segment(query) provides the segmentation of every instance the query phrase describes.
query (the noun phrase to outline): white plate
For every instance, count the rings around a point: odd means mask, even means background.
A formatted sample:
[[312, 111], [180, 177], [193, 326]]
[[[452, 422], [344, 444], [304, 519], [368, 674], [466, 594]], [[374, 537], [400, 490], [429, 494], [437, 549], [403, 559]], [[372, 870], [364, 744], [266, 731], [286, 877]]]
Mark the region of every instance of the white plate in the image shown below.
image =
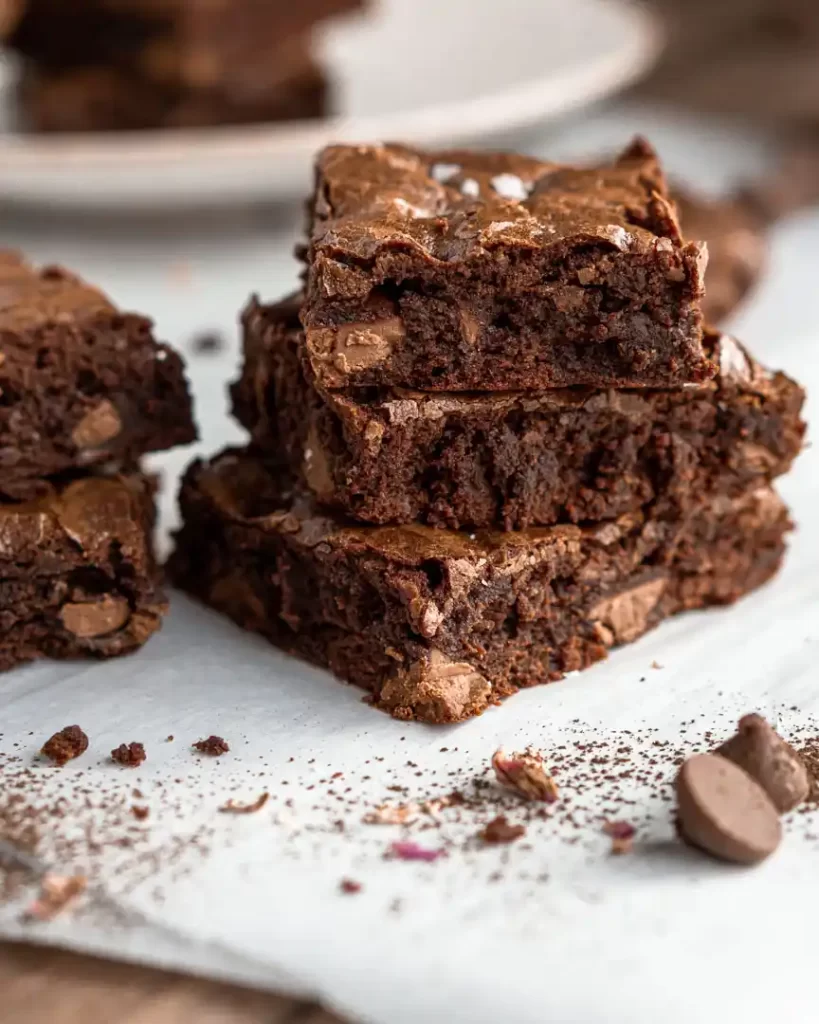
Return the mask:
[[599, 98], [637, 76], [656, 54], [660, 36], [655, 22], [640, 8], [615, 0], [380, 0], [375, 15], [333, 27], [320, 42], [337, 87], [338, 117], [318, 121], [234, 128], [117, 134], [32, 137], [14, 132], [7, 103], [5, 131], [0, 132], [0, 199], [87, 205], [182, 203], [288, 198], [306, 190], [312, 155], [329, 141], [391, 139], [432, 146], [468, 143], [527, 127]]

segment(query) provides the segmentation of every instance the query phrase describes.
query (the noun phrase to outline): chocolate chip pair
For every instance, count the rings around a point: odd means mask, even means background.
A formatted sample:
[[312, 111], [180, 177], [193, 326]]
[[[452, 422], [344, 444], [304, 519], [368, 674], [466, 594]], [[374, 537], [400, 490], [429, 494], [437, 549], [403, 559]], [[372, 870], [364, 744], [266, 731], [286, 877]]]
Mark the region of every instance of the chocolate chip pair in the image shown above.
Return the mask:
[[684, 839], [719, 859], [740, 864], [754, 864], [764, 859], [776, 850], [782, 838], [780, 815], [792, 810], [808, 796], [811, 786], [810, 773], [796, 751], [760, 715], [752, 714], [741, 718], [737, 734], [712, 753], [697, 755], [683, 764], [676, 781], [679, 829]]

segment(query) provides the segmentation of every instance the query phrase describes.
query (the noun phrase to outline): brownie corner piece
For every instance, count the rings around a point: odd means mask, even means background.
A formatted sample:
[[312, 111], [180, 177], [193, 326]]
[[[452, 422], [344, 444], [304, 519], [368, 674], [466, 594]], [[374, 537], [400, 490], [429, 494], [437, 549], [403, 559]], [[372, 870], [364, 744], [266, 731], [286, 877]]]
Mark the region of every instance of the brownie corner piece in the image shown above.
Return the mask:
[[770, 578], [780, 565], [789, 524], [787, 511], [772, 489], [764, 485], [733, 499], [721, 495], [678, 518], [654, 518], [645, 511], [594, 527], [566, 525], [511, 533], [442, 531], [417, 525], [390, 527], [356, 526], [321, 511], [285, 477], [273, 473], [251, 452], [239, 449], [191, 466], [180, 491], [183, 523], [169, 567], [174, 583], [238, 623], [368, 691], [372, 703], [398, 717], [436, 723], [461, 722], [527, 686], [550, 682], [604, 658], [611, 647], [630, 642], [678, 611], [733, 602]]
[[23, 502], [0, 501], [0, 670], [38, 658], [111, 657], [127, 654], [142, 646], [160, 627], [167, 608], [160, 572], [152, 551], [152, 534], [155, 516], [153, 479], [135, 472], [116, 474], [88, 473], [46, 486], [39, 497]]
[[0, 394], [0, 494], [20, 498], [43, 477], [106, 463], [131, 464], [144, 454], [192, 442], [197, 437], [183, 361], [172, 348], [155, 340], [150, 319], [118, 310], [104, 294], [64, 268], [49, 266], [36, 269], [15, 252], [1, 251], [0, 256]]
[[495, 390], [545, 388], [568, 385], [657, 387], [704, 381], [716, 371], [702, 348], [702, 302], [706, 247], [684, 240], [658, 159], [648, 144], [637, 139], [615, 162], [592, 168], [571, 167], [504, 153], [424, 152], [397, 145], [333, 145], [318, 155], [307, 261], [307, 291], [302, 317], [306, 332], [306, 351], [317, 380], [325, 387], [395, 385], [428, 390]]

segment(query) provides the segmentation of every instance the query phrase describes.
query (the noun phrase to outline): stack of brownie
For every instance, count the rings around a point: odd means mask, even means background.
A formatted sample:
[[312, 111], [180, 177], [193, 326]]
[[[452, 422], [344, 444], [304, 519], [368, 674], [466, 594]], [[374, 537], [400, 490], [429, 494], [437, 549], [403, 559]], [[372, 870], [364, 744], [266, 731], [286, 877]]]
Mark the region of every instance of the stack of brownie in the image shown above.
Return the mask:
[[736, 341], [702, 327], [704, 245], [684, 240], [655, 154], [640, 139], [612, 164], [581, 170], [510, 155], [418, 152], [399, 146], [331, 146], [318, 160], [303, 294], [270, 307], [253, 300], [244, 315], [245, 370], [232, 390], [235, 414], [252, 434], [251, 446], [190, 467], [180, 492], [184, 520], [172, 566], [180, 585], [240, 623], [370, 691], [373, 702], [400, 718], [455, 723], [519, 690], [588, 666], [678, 611], [732, 602], [772, 577], [782, 558], [790, 517], [770, 483], [789, 466], [803, 444], [802, 389], [783, 374], [765, 371]]
[[103, 131], [289, 120], [322, 116], [326, 111], [328, 89], [325, 75], [313, 53], [312, 28], [321, 19], [360, 6], [362, 0], [265, 0], [53, 0], [26, 0], [25, 10], [9, 42], [25, 58], [20, 90], [21, 115], [27, 126], [40, 131]]
[[41, 656], [120, 655], [138, 648], [159, 628], [166, 607], [161, 578], [152, 550], [155, 481], [138, 467], [141, 455], [194, 441], [196, 435], [182, 361], [172, 349], [153, 340], [150, 320], [117, 310], [101, 293], [60, 268], [34, 269], [15, 254], [3, 251], [0, 255], [0, 670]]

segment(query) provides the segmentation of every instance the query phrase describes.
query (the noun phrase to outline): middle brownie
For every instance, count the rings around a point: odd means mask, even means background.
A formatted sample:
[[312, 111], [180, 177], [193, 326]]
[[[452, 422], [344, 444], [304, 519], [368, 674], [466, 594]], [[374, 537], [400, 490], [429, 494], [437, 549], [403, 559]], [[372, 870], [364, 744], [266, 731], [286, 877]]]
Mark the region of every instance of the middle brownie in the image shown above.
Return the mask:
[[707, 332], [704, 346], [721, 369], [714, 380], [673, 390], [565, 388], [531, 392], [423, 393], [397, 388], [363, 388], [324, 392], [313, 379], [303, 354], [303, 335], [298, 318], [297, 297], [266, 307], [253, 300], [243, 315], [245, 370], [232, 389], [234, 414], [251, 433], [257, 447], [301, 476], [322, 503], [362, 521], [380, 524], [414, 522], [457, 529], [492, 527], [520, 529], [535, 525], [613, 519], [647, 505], [682, 507], [691, 499], [713, 494], [736, 496], [785, 472], [801, 448], [805, 426], [800, 416], [804, 391], [784, 374], [765, 371], [733, 338]]

